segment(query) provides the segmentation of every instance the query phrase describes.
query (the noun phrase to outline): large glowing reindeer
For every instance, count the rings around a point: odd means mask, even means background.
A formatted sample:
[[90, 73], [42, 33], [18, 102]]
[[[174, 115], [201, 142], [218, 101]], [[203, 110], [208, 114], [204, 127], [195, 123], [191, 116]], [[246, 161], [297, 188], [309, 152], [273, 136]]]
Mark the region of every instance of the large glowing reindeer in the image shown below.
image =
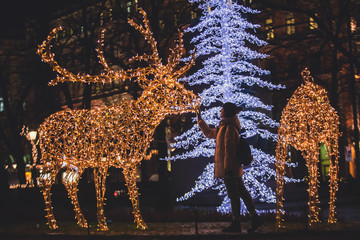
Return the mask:
[[156, 42], [151, 32], [145, 12], [141, 10], [144, 24], [140, 25], [131, 20], [128, 22], [133, 26], [143, 35], [152, 48], [152, 54], [133, 57], [132, 61], [142, 61], [146, 63], [146, 67], [125, 71], [112, 71], [104, 59], [102, 47], [104, 31], [99, 42], [98, 54], [101, 62], [105, 69], [105, 73], [98, 75], [74, 74], [60, 67], [54, 59], [54, 55], [51, 51], [51, 42], [59, 28], [53, 30], [43, 44], [39, 46], [38, 53], [44, 61], [50, 64], [54, 70], [61, 74], [49, 84], [54, 85], [60, 82], [68, 81], [79, 82], [110, 82], [114, 79], [135, 79], [143, 89], [142, 95], [136, 100], [127, 100], [110, 106], [89, 110], [67, 110], [58, 112], [48, 117], [39, 127], [39, 141], [41, 153], [41, 162], [45, 168], [39, 179], [45, 203], [48, 224], [51, 229], [56, 229], [57, 225], [52, 211], [50, 190], [60, 169], [67, 168], [62, 178], [74, 207], [76, 218], [80, 227], [87, 227], [87, 222], [82, 213], [79, 204], [77, 194], [77, 186], [84, 169], [93, 167], [97, 201], [98, 228], [103, 231], [108, 230], [103, 207], [104, 203], [105, 183], [108, 168], [112, 166], [123, 169], [129, 196], [133, 206], [134, 220], [139, 228], [143, 229], [147, 227], [142, 218], [139, 208], [138, 191], [136, 185], [136, 169], [139, 163], [145, 158], [156, 127], [168, 114], [176, 114], [194, 111], [200, 104], [199, 98], [177, 81], [178, 77], [186, 72], [193, 65], [193, 59], [180, 67], [180, 60], [184, 52], [184, 48], [181, 33], [179, 39], [179, 43], [172, 50], [168, 60], [167, 65], [163, 65], [158, 53]]

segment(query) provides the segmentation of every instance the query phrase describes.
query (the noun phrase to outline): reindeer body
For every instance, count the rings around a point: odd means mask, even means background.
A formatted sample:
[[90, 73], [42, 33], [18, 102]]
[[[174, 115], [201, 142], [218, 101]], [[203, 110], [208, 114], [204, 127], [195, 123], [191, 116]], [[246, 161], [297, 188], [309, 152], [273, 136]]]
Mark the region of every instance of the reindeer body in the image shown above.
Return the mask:
[[195, 110], [198, 104], [196, 95], [186, 90], [179, 82], [174, 82], [169, 86], [156, 81], [145, 89], [143, 94], [137, 101], [126, 101], [108, 107], [104, 107], [92, 110], [66, 110], [55, 113], [46, 119], [39, 127], [39, 138], [42, 157], [41, 161], [45, 170], [40, 177], [40, 184], [43, 188], [43, 193], [45, 201], [48, 223], [51, 228], [56, 229], [57, 225], [52, 210], [50, 193], [51, 187], [61, 167], [66, 167], [66, 173], [63, 178], [63, 182], [73, 203], [78, 224], [83, 227], [87, 227], [87, 223], [80, 209], [76, 192], [79, 179], [85, 168], [93, 168], [95, 185], [97, 196], [98, 220], [99, 229], [104, 231], [108, 229], [103, 211], [106, 174], [109, 167], [122, 168], [134, 210], [134, 217], [138, 227], [145, 229], [146, 225], [143, 220], [139, 211], [138, 192], [136, 185], [136, 167], [143, 159], [150, 145], [154, 131], [159, 123], [164, 119], [167, 114], [173, 114]]
[[[123, 168], [127, 186], [133, 203], [135, 220], [140, 228], [147, 228], [138, 209], [138, 195], [135, 180], [136, 168], [146, 154], [156, 127], [165, 116], [164, 114], [152, 116], [148, 109], [136, 101], [125, 101], [109, 107], [104, 107], [93, 110], [68, 110], [57, 112], [46, 119], [39, 127], [39, 135], [41, 154], [41, 162], [44, 166], [44, 171], [40, 177], [40, 183], [43, 189], [49, 226], [55, 230], [57, 226], [53, 214], [51, 205], [50, 190], [60, 169], [66, 167], [66, 173], [63, 182], [74, 205], [77, 220], [80, 226], [87, 227], [87, 223], [80, 209], [76, 193], [77, 185], [82, 173], [86, 167], [93, 168], [97, 198], [99, 229], [104, 230], [108, 229], [103, 211], [106, 174], [109, 167]], [[143, 118], [136, 118], [132, 113], [137, 113]]]
[[[39, 127], [40, 144], [42, 151], [42, 164], [47, 165], [51, 164], [69, 165], [76, 167], [80, 167], [83, 161], [89, 161], [88, 167], [123, 167], [127, 164], [133, 164], [141, 161], [151, 141], [155, 128], [164, 117], [155, 116], [157, 121], [153, 122], [154, 118], [147, 113], [147, 109], [139, 109], [135, 101], [126, 101], [107, 107], [89, 110], [66, 110], [55, 113], [47, 118]], [[132, 115], [135, 112], [147, 118], [142, 119], [137, 119]], [[112, 161], [103, 161], [104, 158], [114, 159]], [[54, 162], [52, 158], [46, 156], [57, 156]], [[147, 128], [147, 132], [142, 130]], [[136, 146], [132, 145], [136, 142]]]
[[106, 72], [99, 75], [74, 74], [59, 66], [51, 52], [51, 41], [61, 28], [56, 28], [52, 30], [48, 37], [38, 49], [38, 54], [56, 71], [60, 74], [56, 80], [51, 81], [49, 85], [55, 85], [60, 82], [70, 81], [75, 82], [98, 82], [107, 83], [115, 79], [135, 79], [143, 89], [143, 93], [137, 100], [125, 101], [108, 107], [104, 107], [92, 110], [66, 110], [55, 113], [46, 119], [39, 127], [39, 140], [42, 157], [41, 161], [44, 166], [44, 171], [38, 179], [44, 198], [46, 215], [50, 229], [56, 229], [57, 225], [52, 211], [50, 190], [60, 169], [66, 168], [63, 181], [74, 207], [76, 217], [80, 226], [87, 227], [87, 223], [80, 209], [77, 196], [77, 185], [85, 168], [94, 168], [94, 179], [97, 198], [97, 208], [98, 228], [103, 231], [108, 230], [103, 208], [104, 201], [106, 173], [110, 166], [122, 168], [128, 190], [129, 197], [132, 203], [134, 218], [139, 228], [145, 229], [146, 225], [142, 218], [139, 208], [138, 193], [136, 185], [136, 166], [145, 158], [156, 127], [168, 114], [180, 114], [186, 112], [193, 112], [200, 106], [200, 99], [192, 92], [185, 89], [183, 85], [178, 82], [177, 78], [185, 73], [194, 63], [193, 59], [177, 69], [184, 51], [181, 33], [179, 39], [179, 44], [172, 50], [166, 66], [159, 57], [155, 40], [152, 35], [145, 12], [140, 10], [144, 20], [144, 26], [136, 24], [132, 19], [128, 22], [142, 34], [151, 46], [153, 53], [133, 57], [130, 61], [142, 61], [147, 62], [148, 66], [131, 70], [115, 72], [111, 70], [104, 58], [102, 48], [103, 42], [99, 41], [98, 53], [100, 61]]
[[337, 182], [338, 178], [337, 174], [338, 168], [338, 151], [339, 125], [339, 118], [336, 112], [331, 106], [325, 89], [314, 83], [309, 71], [306, 68], [302, 73], [304, 82], [294, 93], [287, 104], [282, 113], [278, 135], [278, 141], [276, 149], [276, 164], [277, 186], [276, 190], [277, 196], [277, 212], [276, 217], [278, 226], [282, 228], [283, 201], [285, 166], [287, 155], [287, 146], [290, 145], [301, 152], [306, 162], [309, 174], [308, 182], [309, 186], [309, 213], [308, 223], [310, 227], [314, 222], [319, 222], [319, 218], [318, 177], [319, 148], [321, 143], [324, 143], [328, 151], [330, 167], [329, 168], [329, 186], [330, 192], [328, 222], [332, 223], [336, 222], [335, 213], [335, 195], [338, 188]]

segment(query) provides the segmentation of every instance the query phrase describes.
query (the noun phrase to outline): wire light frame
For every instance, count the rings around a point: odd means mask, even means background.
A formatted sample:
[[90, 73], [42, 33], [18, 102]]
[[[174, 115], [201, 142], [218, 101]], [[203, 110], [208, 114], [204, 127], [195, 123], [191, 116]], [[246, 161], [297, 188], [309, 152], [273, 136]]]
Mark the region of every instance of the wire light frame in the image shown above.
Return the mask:
[[293, 94], [282, 113], [280, 124], [278, 131], [278, 141], [276, 149], [276, 170], [277, 182], [276, 197], [277, 203], [276, 218], [278, 227], [284, 227], [283, 212], [283, 202], [285, 165], [287, 154], [287, 146], [290, 145], [301, 152], [306, 162], [309, 174], [308, 181], [309, 186], [308, 191], [309, 195], [308, 204], [308, 225], [310, 226], [314, 223], [319, 222], [319, 206], [318, 187], [319, 189], [318, 173], [319, 151], [321, 142], [326, 145], [330, 161], [329, 174], [329, 188], [330, 193], [328, 223], [336, 223], [335, 210], [336, 193], [338, 189], [338, 140], [340, 135], [339, 128], [339, 118], [334, 108], [330, 105], [326, 90], [315, 83], [306, 67], [301, 73], [304, 82]]
[[193, 59], [180, 65], [180, 60], [185, 53], [181, 33], [178, 42], [171, 52], [166, 65], [163, 65], [157, 49], [157, 45], [150, 28], [146, 14], [141, 8], [140, 12], [143, 17], [143, 25], [138, 24], [131, 20], [128, 22], [143, 35], [151, 47], [152, 53], [133, 57], [130, 61], [141, 61], [145, 67], [120, 71], [112, 71], [108, 65], [103, 55], [104, 30], [102, 33], [97, 51], [100, 59], [100, 63], [104, 66], [105, 72], [99, 75], [75, 74], [63, 68], [54, 60], [54, 55], [51, 51], [51, 41], [60, 29], [55, 27], [44, 42], [38, 49], [38, 54], [60, 75], [49, 85], [55, 85], [62, 82], [82, 82], [86, 83], [97, 82], [108, 83], [116, 79], [135, 79], [143, 89], [142, 95], [136, 100], [124, 100], [113, 105], [89, 110], [66, 110], [55, 113], [48, 117], [40, 126], [38, 130], [41, 155], [41, 162], [44, 167], [43, 172], [38, 179], [45, 202], [46, 217], [50, 228], [54, 229], [58, 228], [52, 209], [50, 189], [60, 169], [66, 169], [62, 179], [74, 207], [76, 220], [81, 227], [87, 227], [88, 224], [80, 208], [77, 195], [77, 187], [83, 171], [87, 168], [93, 168], [97, 202], [97, 208], [98, 230], [103, 231], [109, 230], [104, 213], [105, 195], [106, 188], [105, 184], [108, 168], [113, 167], [122, 168], [124, 174], [129, 197], [132, 203], [134, 219], [138, 228], [143, 229], [147, 228], [140, 211], [139, 204], [138, 190], [136, 184], [136, 169], [140, 162], [154, 152], [149, 150], [155, 129], [168, 114], [179, 114], [187, 112], [193, 112], [200, 106], [200, 98], [177, 81], [178, 77], [184, 74], [193, 64]]

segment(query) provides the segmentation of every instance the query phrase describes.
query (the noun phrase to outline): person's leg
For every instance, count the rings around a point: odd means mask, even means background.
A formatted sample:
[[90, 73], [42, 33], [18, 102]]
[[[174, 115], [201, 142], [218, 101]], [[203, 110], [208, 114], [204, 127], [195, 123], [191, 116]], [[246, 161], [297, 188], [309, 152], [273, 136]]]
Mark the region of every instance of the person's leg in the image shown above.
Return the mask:
[[242, 179], [243, 178], [239, 178], [238, 182], [239, 192], [240, 197], [242, 198], [246, 207], [250, 214], [251, 218], [251, 226], [248, 230], [248, 232], [254, 232], [257, 228], [263, 224], [263, 222], [259, 215], [257, 213], [255, 207], [255, 205], [249, 192], [246, 188]]
[[235, 177], [226, 177], [224, 180], [229, 199], [230, 199], [232, 215], [233, 220], [231, 224], [231, 225], [224, 229], [223, 228], [223, 232], [241, 232], [240, 217], [240, 198], [238, 188], [238, 179]]
[[239, 178], [238, 181], [239, 196], [240, 196], [244, 203], [251, 216], [257, 215], [255, 208], [255, 205], [251, 196], [249, 192], [246, 188], [245, 186], [242, 178]]

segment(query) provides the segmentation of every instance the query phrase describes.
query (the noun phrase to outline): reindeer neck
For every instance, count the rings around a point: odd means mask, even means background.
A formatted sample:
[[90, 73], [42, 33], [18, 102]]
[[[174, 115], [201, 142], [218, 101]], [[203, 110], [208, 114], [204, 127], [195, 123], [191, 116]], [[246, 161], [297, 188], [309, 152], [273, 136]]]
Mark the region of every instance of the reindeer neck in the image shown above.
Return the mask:
[[149, 122], [150, 125], [154, 125], [157, 126], [165, 117], [167, 113], [166, 114], [165, 108], [165, 104], [161, 104], [154, 99], [151, 94], [146, 94], [146, 92], [145, 91], [134, 103], [135, 106], [136, 104], [136, 108], [141, 112], [141, 114], [144, 118], [144, 122]]

